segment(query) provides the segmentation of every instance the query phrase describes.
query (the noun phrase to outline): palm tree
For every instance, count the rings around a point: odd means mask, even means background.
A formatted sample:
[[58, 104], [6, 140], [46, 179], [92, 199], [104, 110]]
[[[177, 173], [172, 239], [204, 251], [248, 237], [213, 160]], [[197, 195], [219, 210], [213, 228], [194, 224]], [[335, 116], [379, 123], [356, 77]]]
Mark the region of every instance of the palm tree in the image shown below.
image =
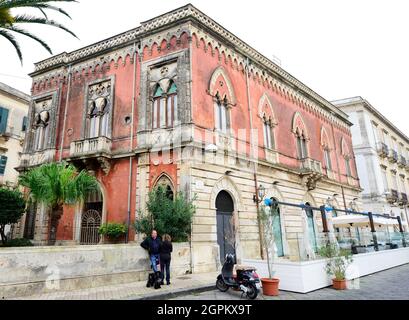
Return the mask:
[[[75, 34], [64, 26], [53, 20], [48, 19], [46, 12], [48, 10], [56, 11], [70, 18], [71, 18], [67, 12], [60, 8], [49, 4], [51, 2], [78, 2], [75, 0], [0, 0], [0, 35], [8, 40], [14, 47], [21, 62], [23, 61], [21, 49], [19, 44], [14, 34], [17, 33], [28, 37], [36, 41], [46, 49], [52, 55], [52, 51], [48, 44], [30, 32], [20, 27], [19, 25], [28, 23], [33, 24], [41, 24], [56, 27], [65, 31], [76, 37]], [[10, 11], [17, 8], [34, 8], [39, 10], [44, 17], [40, 17], [27, 14], [17, 14], [15, 15]]]
[[41, 203], [50, 209], [49, 240], [53, 240], [51, 236], [53, 232], [52, 227], [57, 228], [60, 219], [63, 213], [63, 205], [74, 205], [86, 199], [89, 194], [98, 190], [98, 183], [96, 179], [85, 171], [78, 172], [75, 167], [64, 162], [60, 163], [54, 163], [46, 164], [31, 170], [20, 176], [19, 181], [21, 186], [28, 188], [30, 198], [37, 203]]

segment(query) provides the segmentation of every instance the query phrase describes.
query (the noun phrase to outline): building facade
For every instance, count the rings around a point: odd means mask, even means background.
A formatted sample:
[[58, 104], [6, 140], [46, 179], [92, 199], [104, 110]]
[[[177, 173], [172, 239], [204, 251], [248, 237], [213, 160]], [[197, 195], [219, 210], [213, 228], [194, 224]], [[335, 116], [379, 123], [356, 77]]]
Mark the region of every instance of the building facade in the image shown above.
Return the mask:
[[23, 150], [23, 146], [25, 134], [27, 127], [27, 118], [30, 100], [30, 96], [22, 92], [10, 87], [6, 84], [0, 83], [0, 185], [8, 186], [12, 187], [16, 186], [18, 178], [18, 172], [14, 169], [19, 166], [21, 154]]
[[[193, 272], [215, 270], [221, 255], [232, 250], [232, 241], [236, 243], [238, 257], [257, 258], [261, 256], [257, 193], [263, 186], [267, 197], [282, 201], [320, 206], [332, 200], [335, 207], [343, 208], [359, 195], [360, 189], [352, 146], [351, 124], [343, 112], [191, 5], [189, 5], [142, 23], [140, 27], [70, 53], [64, 53], [36, 64], [32, 77], [33, 81], [29, 128], [20, 169], [25, 170], [49, 161], [65, 160], [94, 173], [100, 182], [101, 193], [74, 208], [66, 208], [60, 221], [51, 221], [45, 209], [39, 206], [29, 218], [35, 222], [34, 241], [39, 244], [45, 243], [51, 238], [58, 244], [91, 244], [87, 235], [90, 220], [101, 224], [106, 221], [127, 222], [129, 214], [132, 222], [140, 212], [144, 212], [149, 191], [158, 184], [165, 185], [174, 192], [182, 192], [195, 199], [197, 210], [194, 218], [191, 243]], [[303, 233], [305, 220], [300, 210], [283, 207], [275, 230], [278, 241], [278, 256], [282, 259], [295, 259], [299, 256], [298, 235]], [[321, 219], [313, 213], [309, 218], [309, 229], [320, 233]], [[131, 229], [130, 239], [140, 239]], [[231, 241], [225, 240], [231, 229]]]
[[358, 172], [363, 190], [362, 197], [364, 210], [368, 212], [382, 213], [397, 217], [400, 216], [406, 231], [408, 231], [408, 203], [409, 181], [409, 138], [378, 111], [366, 100], [360, 97], [357, 97], [333, 102], [333, 103], [350, 116], [350, 121], [354, 123], [352, 130], [353, 144], [356, 157]]
[[[0, 83], [0, 187], [12, 188], [16, 186], [18, 181], [18, 171], [14, 170], [19, 166], [21, 154], [23, 150], [23, 146], [25, 134], [27, 127], [27, 117], [29, 106], [30, 96], [5, 84]], [[7, 227], [6, 234], [10, 231], [10, 227]]]

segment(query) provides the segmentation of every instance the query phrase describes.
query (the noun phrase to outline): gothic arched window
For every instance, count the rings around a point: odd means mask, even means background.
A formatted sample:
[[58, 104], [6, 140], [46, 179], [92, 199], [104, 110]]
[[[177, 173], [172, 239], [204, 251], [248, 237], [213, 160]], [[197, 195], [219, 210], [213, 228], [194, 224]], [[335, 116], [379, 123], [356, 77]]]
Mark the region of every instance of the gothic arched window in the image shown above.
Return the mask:
[[325, 167], [327, 170], [332, 171], [331, 153], [331, 149], [329, 141], [329, 138], [326, 130], [323, 126], [321, 132], [321, 144], [323, 152], [324, 157], [324, 161]]
[[292, 132], [294, 133], [296, 140], [297, 159], [302, 160], [308, 158], [308, 154], [307, 141], [309, 140], [308, 135], [305, 124], [300, 113], [296, 112], [293, 118]]
[[297, 155], [298, 159], [303, 159], [308, 158], [307, 144], [307, 140], [304, 134], [305, 133], [297, 133], [296, 137], [297, 147]]
[[171, 180], [167, 175], [163, 174], [157, 181], [155, 186], [156, 188], [160, 187], [163, 188], [166, 194], [166, 195], [170, 200], [174, 200], [174, 196], [175, 196], [173, 185]]
[[111, 102], [111, 81], [106, 81], [90, 86], [89, 91], [89, 105], [87, 115], [88, 122], [87, 129], [87, 137], [90, 138], [105, 137], [109, 137], [110, 124]]
[[223, 133], [227, 133], [229, 128], [229, 118], [228, 105], [228, 101], [226, 97], [222, 100], [219, 95], [218, 93], [215, 98], [215, 129]]
[[271, 119], [265, 116], [264, 115], [263, 120], [264, 141], [265, 148], [272, 149], [276, 148], [275, 147], [274, 133], [273, 132], [274, 125]]
[[152, 127], [153, 129], [164, 128], [172, 128], [178, 119], [177, 117], [178, 109], [177, 107], [178, 103], [177, 90], [177, 86], [172, 80], [166, 93], [159, 84], [155, 88], [153, 96], [153, 108]]

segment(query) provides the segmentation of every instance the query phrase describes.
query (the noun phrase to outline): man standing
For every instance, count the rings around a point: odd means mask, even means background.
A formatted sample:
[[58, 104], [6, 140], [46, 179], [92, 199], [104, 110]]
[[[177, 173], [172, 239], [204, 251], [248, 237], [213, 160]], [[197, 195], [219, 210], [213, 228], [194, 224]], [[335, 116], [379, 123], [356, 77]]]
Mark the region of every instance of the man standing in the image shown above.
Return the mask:
[[152, 268], [155, 273], [159, 271], [157, 267], [159, 263], [160, 257], [160, 250], [162, 242], [160, 238], [157, 234], [157, 230], [153, 230], [150, 237], [148, 237], [141, 243], [141, 247], [148, 251]]

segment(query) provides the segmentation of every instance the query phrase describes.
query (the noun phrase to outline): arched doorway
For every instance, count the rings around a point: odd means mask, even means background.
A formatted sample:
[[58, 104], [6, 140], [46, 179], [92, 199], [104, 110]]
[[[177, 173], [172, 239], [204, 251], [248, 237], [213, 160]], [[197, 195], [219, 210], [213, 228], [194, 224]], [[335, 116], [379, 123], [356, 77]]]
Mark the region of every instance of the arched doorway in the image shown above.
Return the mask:
[[284, 255], [283, 238], [282, 234], [281, 219], [281, 215], [280, 206], [277, 204], [275, 204], [275, 201], [279, 201], [277, 199], [273, 198], [270, 199], [273, 200], [273, 206], [272, 204], [271, 210], [275, 211], [274, 214], [273, 228], [274, 240], [276, 248], [276, 252], [278, 257], [283, 257]]
[[97, 191], [92, 193], [88, 196], [87, 200], [84, 205], [84, 209], [81, 220], [81, 224], [80, 245], [97, 245], [100, 241], [99, 229], [101, 225], [102, 220], [103, 204], [103, 197], [101, 191]]
[[305, 213], [307, 217], [308, 228], [308, 232], [311, 244], [315, 253], [319, 252], [318, 251], [317, 237], [316, 230], [314, 219], [314, 212], [312, 208], [311, 210], [311, 206], [310, 203], [307, 202], [305, 205], [307, 206], [305, 210]]
[[218, 195], [216, 199], [217, 221], [217, 241], [220, 248], [220, 259], [221, 263], [224, 263], [227, 254], [237, 254], [235, 249], [236, 245], [235, 241], [236, 235], [235, 236], [234, 215], [234, 203], [232, 198], [229, 193], [225, 191], [221, 191]]

